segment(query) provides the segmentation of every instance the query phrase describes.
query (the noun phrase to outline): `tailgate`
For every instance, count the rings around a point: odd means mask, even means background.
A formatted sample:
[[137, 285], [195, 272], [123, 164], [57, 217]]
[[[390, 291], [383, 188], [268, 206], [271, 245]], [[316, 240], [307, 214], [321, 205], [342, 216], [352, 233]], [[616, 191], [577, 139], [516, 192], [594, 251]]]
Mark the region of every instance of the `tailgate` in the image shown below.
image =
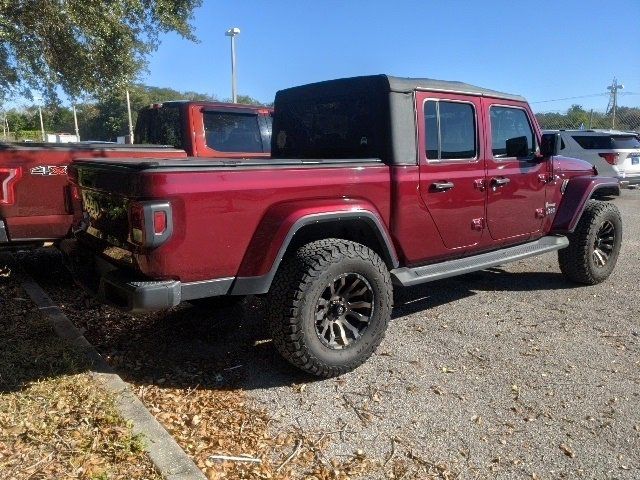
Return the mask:
[[92, 236], [122, 248], [127, 248], [129, 236], [129, 209], [131, 202], [139, 193], [140, 173], [133, 169], [117, 164], [81, 162], [72, 165], [69, 169], [69, 177], [73, 187], [74, 200], [83, 202], [77, 209], [80, 213], [76, 215], [76, 223], [81, 222], [82, 229]]
[[89, 234], [95, 237], [122, 248], [126, 247], [128, 241], [129, 231], [129, 222], [128, 215], [130, 200], [122, 195], [112, 194], [84, 189], [81, 189], [81, 199], [83, 207], [83, 229]]

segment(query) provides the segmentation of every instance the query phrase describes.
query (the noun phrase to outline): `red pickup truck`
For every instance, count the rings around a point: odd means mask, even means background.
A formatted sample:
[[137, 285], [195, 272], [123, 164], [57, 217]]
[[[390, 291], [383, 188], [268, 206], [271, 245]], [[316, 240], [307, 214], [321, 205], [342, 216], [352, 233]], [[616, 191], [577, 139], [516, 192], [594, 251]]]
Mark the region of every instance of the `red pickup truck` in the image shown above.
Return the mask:
[[130, 311], [167, 308], [190, 300], [224, 295], [227, 300], [250, 294], [268, 294], [268, 318], [276, 348], [295, 366], [322, 377], [337, 375], [354, 368], [366, 360], [381, 341], [390, 318], [394, 286], [408, 286], [474, 271], [557, 250], [561, 270], [571, 281], [592, 284], [605, 280], [612, 272], [620, 250], [622, 221], [615, 205], [594, 197], [620, 194], [617, 180], [600, 176], [584, 161], [558, 156], [559, 135], [543, 135], [525, 98], [457, 82], [397, 78], [381, 75], [329, 81], [280, 91], [276, 95], [271, 160], [224, 160], [217, 162], [181, 162], [173, 159], [100, 161], [88, 160], [74, 162], [69, 175], [85, 206], [75, 239], [62, 244], [77, 279], [104, 301]]
[[0, 249], [24, 248], [58, 240], [68, 235], [72, 220], [71, 203], [67, 179], [67, 166], [75, 158], [169, 158], [190, 160], [194, 157], [213, 159], [221, 157], [269, 157], [272, 110], [260, 107], [208, 102], [165, 102], [141, 110], [136, 124], [135, 139], [140, 145], [121, 145], [108, 143], [42, 144], [0, 144]]

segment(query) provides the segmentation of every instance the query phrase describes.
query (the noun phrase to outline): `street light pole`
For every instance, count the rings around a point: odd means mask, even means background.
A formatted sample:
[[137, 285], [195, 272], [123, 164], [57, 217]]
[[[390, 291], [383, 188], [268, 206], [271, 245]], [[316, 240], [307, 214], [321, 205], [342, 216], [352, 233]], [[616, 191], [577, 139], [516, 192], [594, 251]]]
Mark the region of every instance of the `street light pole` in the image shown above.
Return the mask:
[[128, 112], [129, 134], [129, 142], [127, 143], [133, 144], [134, 142], [134, 134], [132, 120], [132, 119], [129, 90], [127, 88], [126, 90], [127, 112]]
[[233, 27], [225, 32], [225, 36], [229, 36], [231, 40], [231, 65], [232, 87], [232, 102], [237, 104], [237, 82], [236, 65], [235, 42], [235, 37], [240, 34], [240, 29], [237, 27]]
[[76, 108], [75, 104], [72, 104], [73, 113], [75, 130], [76, 140], [78, 142], [80, 141], [80, 137], [78, 125], [77, 115]]

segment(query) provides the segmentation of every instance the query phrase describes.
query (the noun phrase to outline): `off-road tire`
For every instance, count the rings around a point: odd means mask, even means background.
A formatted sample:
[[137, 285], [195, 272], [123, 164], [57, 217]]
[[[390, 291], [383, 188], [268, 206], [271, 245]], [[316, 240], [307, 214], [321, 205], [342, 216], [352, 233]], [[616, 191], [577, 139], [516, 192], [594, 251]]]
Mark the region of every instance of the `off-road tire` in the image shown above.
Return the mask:
[[[594, 200], [589, 200], [573, 233], [568, 234], [570, 243], [568, 247], [558, 251], [558, 258], [561, 271], [567, 279], [581, 284], [592, 285], [600, 283], [607, 279], [615, 267], [620, 250], [622, 235], [622, 221], [618, 208], [612, 203]], [[613, 226], [614, 236], [612, 244], [613, 248], [604, 266], [598, 265], [594, 259], [594, 251], [599, 231], [608, 222]]]
[[[393, 303], [393, 290], [389, 272], [384, 262], [375, 252], [361, 244], [340, 239], [326, 239], [306, 244], [284, 259], [275, 277], [267, 298], [267, 314], [275, 347], [283, 357], [295, 366], [314, 375], [327, 378], [343, 374], [356, 368], [369, 358], [383, 339], [390, 319]], [[324, 345], [316, 329], [316, 310], [319, 299], [331, 282], [345, 274], [362, 276], [371, 288], [373, 310], [369, 321], [360, 338], [346, 348], [337, 350]]]

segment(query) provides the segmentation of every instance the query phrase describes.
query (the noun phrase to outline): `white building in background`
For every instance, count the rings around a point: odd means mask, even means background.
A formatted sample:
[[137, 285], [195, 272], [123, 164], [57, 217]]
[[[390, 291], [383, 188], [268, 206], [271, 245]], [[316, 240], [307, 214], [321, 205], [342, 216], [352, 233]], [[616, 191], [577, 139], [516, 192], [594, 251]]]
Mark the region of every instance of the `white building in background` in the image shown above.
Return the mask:
[[64, 133], [57, 133], [53, 134], [46, 134], [46, 142], [51, 143], [68, 143], [77, 142], [78, 140], [77, 136], [72, 134]]

